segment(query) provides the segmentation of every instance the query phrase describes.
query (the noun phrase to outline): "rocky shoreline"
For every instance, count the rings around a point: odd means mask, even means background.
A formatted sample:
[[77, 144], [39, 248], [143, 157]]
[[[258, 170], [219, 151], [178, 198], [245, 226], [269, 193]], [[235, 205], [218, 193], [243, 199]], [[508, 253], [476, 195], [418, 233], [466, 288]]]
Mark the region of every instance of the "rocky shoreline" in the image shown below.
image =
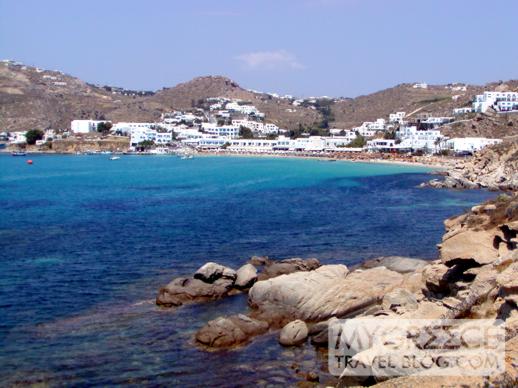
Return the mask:
[[447, 171], [443, 179], [434, 179], [422, 185], [424, 187], [428, 186], [436, 188], [473, 189], [478, 189], [482, 188], [494, 191], [518, 191], [518, 141], [507, 141], [491, 147], [488, 147], [477, 153], [471, 158], [460, 161]]
[[[325, 351], [328, 345], [328, 330], [342, 318], [374, 318], [433, 319], [473, 318], [502, 319], [506, 326], [506, 369], [504, 373], [488, 377], [452, 377], [447, 381], [450, 386], [512, 386], [518, 384], [518, 249], [518, 195], [510, 196], [503, 194], [493, 201], [474, 207], [468, 213], [445, 220], [446, 232], [439, 247], [439, 260], [430, 261], [401, 257], [386, 257], [370, 260], [354, 268], [339, 264], [322, 266], [318, 260], [298, 258], [276, 261], [263, 257], [254, 257], [237, 271], [215, 263], [206, 263], [191, 277], [175, 279], [159, 290], [156, 303], [165, 308], [178, 307], [183, 304], [205, 302], [240, 293], [248, 294], [248, 310], [236, 315], [222, 316], [206, 323], [195, 335], [195, 342], [205, 350], [216, 351], [242, 346], [254, 346], [250, 343], [253, 338], [269, 332], [277, 333], [280, 346], [301, 346], [309, 341], [312, 345]], [[356, 385], [399, 386], [440, 386], [440, 381], [425, 377], [407, 376], [390, 379], [375, 377], [350, 379], [345, 377], [333, 380], [329, 374], [311, 370], [305, 376], [303, 384], [318, 385], [320, 380], [340, 386]]]

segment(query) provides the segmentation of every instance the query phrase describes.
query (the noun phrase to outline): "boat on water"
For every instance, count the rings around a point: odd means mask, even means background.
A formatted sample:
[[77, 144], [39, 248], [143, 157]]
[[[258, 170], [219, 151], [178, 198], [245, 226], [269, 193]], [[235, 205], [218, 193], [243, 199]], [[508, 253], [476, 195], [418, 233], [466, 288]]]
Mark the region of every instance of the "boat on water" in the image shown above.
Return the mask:
[[117, 160], [121, 158], [118, 156], [113, 156], [108, 159], [113, 160]]
[[188, 159], [192, 159], [195, 157], [192, 155], [184, 155], [179, 159], [184, 160]]
[[28, 154], [25, 152], [18, 151], [14, 151], [10, 154], [13, 156], [25, 156]]

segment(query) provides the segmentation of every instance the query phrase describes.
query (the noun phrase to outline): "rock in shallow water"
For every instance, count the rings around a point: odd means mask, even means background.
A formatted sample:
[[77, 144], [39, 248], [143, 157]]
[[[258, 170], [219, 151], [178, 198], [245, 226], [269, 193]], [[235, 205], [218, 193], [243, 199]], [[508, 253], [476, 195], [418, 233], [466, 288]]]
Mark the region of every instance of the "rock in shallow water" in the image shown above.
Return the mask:
[[156, 299], [156, 304], [165, 307], [173, 307], [180, 306], [187, 302], [193, 302], [213, 300], [226, 296], [233, 287], [234, 281], [226, 278], [221, 278], [213, 282], [212, 284], [204, 282], [198, 279], [186, 278], [176, 278], [167, 285], [159, 290], [159, 293]]
[[279, 343], [284, 346], [296, 346], [301, 344], [305, 342], [308, 336], [308, 328], [305, 322], [301, 320], [296, 320], [291, 322], [284, 326], [280, 333], [279, 339]]
[[268, 323], [254, 319], [242, 314], [228, 317], [220, 317], [214, 320], [210, 321], [196, 333], [195, 337], [197, 342], [212, 348], [225, 348], [235, 346], [245, 342], [254, 336], [265, 333], [268, 329]]

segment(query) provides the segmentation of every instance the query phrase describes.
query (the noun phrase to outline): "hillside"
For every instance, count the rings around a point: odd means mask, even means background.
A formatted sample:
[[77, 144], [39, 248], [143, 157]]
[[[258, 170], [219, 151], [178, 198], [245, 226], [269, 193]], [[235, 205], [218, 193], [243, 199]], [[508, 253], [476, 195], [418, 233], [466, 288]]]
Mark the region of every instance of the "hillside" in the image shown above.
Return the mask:
[[[101, 87], [89, 84], [75, 77], [56, 71], [42, 70], [34, 67], [0, 62], [0, 131], [12, 131], [36, 128], [48, 128], [63, 129], [68, 128], [72, 119], [106, 119], [114, 121], [157, 121], [162, 113], [174, 110], [187, 110], [199, 106], [202, 101], [210, 97], [238, 98], [250, 102], [267, 115], [266, 120], [286, 129], [295, 129], [302, 125], [306, 127], [316, 127], [326, 118], [330, 127], [341, 128], [351, 128], [365, 121], [372, 121], [378, 118], [387, 118], [389, 114], [397, 111], [414, 112], [414, 117], [419, 113], [431, 113], [442, 116], [450, 116], [454, 107], [468, 106], [474, 94], [491, 89], [518, 90], [518, 81], [510, 81], [505, 84], [496, 83], [483, 86], [467, 86], [467, 91], [455, 90], [450, 85], [430, 86], [426, 89], [416, 89], [410, 84], [403, 84], [371, 94], [357, 97], [328, 100], [325, 106], [330, 108], [330, 114], [325, 118], [312, 102], [297, 106], [287, 99], [277, 98], [269, 94], [257, 93], [245, 89], [226, 77], [212, 76], [199, 77], [187, 82], [142, 95], [138, 93], [119, 93], [117, 88]], [[473, 117], [445, 129], [445, 134], [453, 136], [476, 136], [499, 137], [518, 134], [518, 124], [514, 118], [483, 116]]]
[[159, 120], [161, 114], [172, 110], [191, 109], [197, 101], [210, 97], [219, 97], [238, 98], [250, 101], [266, 114], [267, 120], [287, 128], [296, 128], [299, 123], [311, 125], [320, 120], [320, 115], [313, 109], [292, 106], [289, 101], [275, 98], [269, 95], [250, 92], [238, 86], [235, 82], [223, 77], [199, 77], [171, 88], [165, 88], [150, 96], [129, 96], [113, 93], [103, 88], [88, 84], [77, 78], [55, 71], [44, 71], [29, 66], [0, 64], [0, 131], [14, 131], [35, 128], [52, 128], [61, 129], [68, 128], [72, 119], [106, 119], [114, 121], [137, 121], [146, 122]]

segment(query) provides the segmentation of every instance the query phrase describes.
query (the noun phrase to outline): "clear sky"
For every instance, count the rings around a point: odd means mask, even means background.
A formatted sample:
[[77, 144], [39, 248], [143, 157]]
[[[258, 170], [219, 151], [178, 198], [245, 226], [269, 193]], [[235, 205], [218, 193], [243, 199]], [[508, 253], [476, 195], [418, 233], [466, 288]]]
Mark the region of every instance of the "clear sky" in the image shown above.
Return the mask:
[[49, 69], [57, 69], [91, 82], [132, 88], [153, 90], [183, 82], [200, 75], [226, 75], [245, 88], [304, 96], [321, 95], [354, 97], [405, 82], [423, 81], [430, 83], [464, 82], [477, 83], [518, 78], [518, 0], [512, 0], [255, 0], [193, 0], [185, 1], [163, 0], [0, 0], [0, 58], [6, 58]]

